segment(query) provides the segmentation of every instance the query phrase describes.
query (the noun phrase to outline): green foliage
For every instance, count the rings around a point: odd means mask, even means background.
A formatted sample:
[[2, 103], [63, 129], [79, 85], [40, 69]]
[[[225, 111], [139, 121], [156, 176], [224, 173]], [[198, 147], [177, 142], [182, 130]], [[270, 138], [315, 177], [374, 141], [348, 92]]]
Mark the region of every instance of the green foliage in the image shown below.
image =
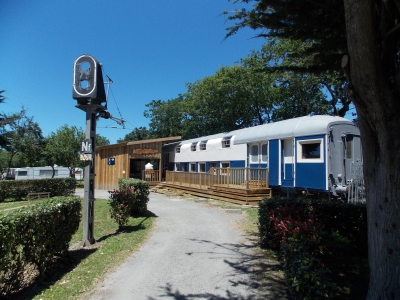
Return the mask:
[[127, 133], [123, 139], [119, 139], [118, 138], [117, 143], [121, 143], [125, 142], [134, 141], [144, 140], [152, 138], [150, 131], [145, 127], [135, 127], [132, 132], [131, 131], [128, 135]]
[[74, 194], [76, 185], [76, 180], [73, 178], [52, 178], [50, 179], [43, 179], [21, 180], [14, 180], [6, 181], [4, 180], [0, 181], [0, 202], [2, 202], [6, 199], [14, 199], [14, 201], [24, 200], [29, 193], [46, 192], [50, 192], [50, 197], [61, 196], [69, 196]]
[[149, 200], [149, 193], [150, 193], [149, 189], [150, 185], [149, 182], [133, 178], [124, 179], [120, 178], [118, 181], [118, 185], [120, 190], [125, 190], [133, 188], [135, 192], [136, 196], [131, 212], [131, 215], [138, 215], [136, 214], [143, 215], [147, 210], [147, 204]]
[[110, 196], [109, 201], [111, 218], [112, 218], [117, 222], [119, 230], [122, 230], [123, 226], [127, 224], [130, 214], [136, 198], [136, 195], [134, 189], [129, 187], [124, 189], [116, 190], [109, 191]]
[[55, 132], [50, 133], [49, 137], [46, 138], [46, 145], [43, 154], [47, 162], [47, 165], [52, 165], [56, 164], [61, 166], [65, 166], [71, 168], [79, 167], [83, 167], [83, 163], [84, 162], [80, 161], [78, 152], [81, 146], [81, 142], [85, 139], [85, 135], [82, 129], [75, 126], [69, 127], [68, 125], [64, 125]]
[[322, 254], [319, 255], [315, 253], [315, 247], [320, 245], [311, 242], [307, 233], [303, 233], [291, 237], [283, 244], [282, 253], [285, 262], [284, 264], [285, 274], [288, 281], [289, 281], [288, 288], [294, 299], [330, 299], [336, 289], [336, 285], [332, 280], [331, 275], [331, 271], [322, 263], [321, 258]]
[[81, 217], [81, 202], [79, 198], [75, 197], [60, 197], [44, 201], [36, 205], [15, 211], [0, 218], [0, 296], [18, 287], [22, 284], [23, 272], [28, 271], [32, 272], [32, 269], [26, 268], [29, 264], [34, 265], [38, 269], [41, 276], [44, 276], [45, 271], [55, 254], [66, 254], [72, 236], [78, 228]]
[[183, 97], [179, 96], [178, 98], [166, 101], [158, 100], [152, 100], [150, 103], [146, 104], [147, 110], [144, 111], [144, 116], [151, 119], [149, 125], [149, 129], [151, 137], [158, 138], [176, 136], [180, 136], [184, 131], [185, 103]]
[[259, 223], [260, 243], [263, 248], [273, 249], [281, 253], [285, 263], [285, 271], [289, 286], [289, 290], [295, 299], [313, 299], [330, 298], [339, 288], [334, 280], [330, 268], [338, 268], [325, 262], [332, 262], [331, 240], [334, 236], [336, 241], [343, 239], [357, 250], [357, 254], [364, 255], [367, 248], [366, 204], [354, 204], [322, 200], [293, 198], [287, 199], [264, 199], [259, 205]]
[[11, 167], [13, 163], [14, 157], [18, 154], [22, 154], [29, 165], [40, 159], [41, 151], [44, 145], [44, 139], [42, 135], [42, 131], [38, 123], [34, 122], [32, 117], [28, 116], [25, 109], [23, 107], [20, 112], [5, 117], [8, 119], [7, 124], [2, 126], [1, 138], [4, 142], [2, 146], [9, 154], [7, 167]]
[[228, 21], [235, 21], [234, 25], [227, 28], [228, 32], [227, 37], [234, 35], [238, 30], [248, 27], [255, 30], [260, 30], [256, 37], [267, 38], [271, 38], [286, 39], [294, 41], [300, 41], [306, 45], [299, 48], [295, 51], [288, 52], [288, 57], [292, 60], [302, 60], [307, 62], [302, 66], [296, 66], [297, 70], [301, 69], [312, 70], [316, 72], [324, 70], [339, 70], [341, 58], [347, 51], [345, 15], [343, 1], [339, 0], [327, 1], [318, 0], [314, 1], [288, 0], [289, 1], [253, 0], [234, 0], [233, 3], [254, 3], [251, 9], [244, 8], [228, 12], [224, 12], [228, 17]]
[[302, 211], [303, 217], [311, 212], [314, 216], [314, 220], [324, 225], [324, 229], [329, 234], [336, 232], [352, 241], [355, 245], [361, 249], [366, 249], [367, 243], [367, 224], [366, 205], [359, 203], [347, 203], [336, 201], [330, 201], [315, 199], [291, 198], [285, 199], [276, 198], [272, 199], [264, 199], [259, 205], [259, 229], [261, 246], [264, 248], [276, 249], [276, 242], [274, 238], [275, 231], [269, 217], [269, 213], [281, 206], [288, 205], [294, 207], [298, 206], [303, 207]]

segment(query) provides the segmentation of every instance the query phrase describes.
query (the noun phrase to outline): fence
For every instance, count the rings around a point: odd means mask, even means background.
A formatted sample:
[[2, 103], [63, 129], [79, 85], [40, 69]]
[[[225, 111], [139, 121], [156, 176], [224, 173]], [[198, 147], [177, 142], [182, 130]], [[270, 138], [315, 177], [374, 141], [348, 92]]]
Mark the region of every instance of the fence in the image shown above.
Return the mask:
[[348, 184], [348, 201], [351, 202], [364, 202], [366, 201], [365, 194], [365, 188], [363, 176], [363, 167], [362, 162], [355, 162], [350, 165], [350, 174], [352, 179], [351, 180]]
[[221, 186], [233, 188], [248, 189], [253, 189], [268, 188], [268, 168], [211, 168], [208, 173], [192, 172], [186, 172], [166, 171], [166, 183], [176, 185], [206, 189], [212, 186]]
[[144, 170], [142, 176], [142, 177], [144, 181], [153, 182], [160, 182], [161, 178], [160, 177], [160, 171], [158, 170]]

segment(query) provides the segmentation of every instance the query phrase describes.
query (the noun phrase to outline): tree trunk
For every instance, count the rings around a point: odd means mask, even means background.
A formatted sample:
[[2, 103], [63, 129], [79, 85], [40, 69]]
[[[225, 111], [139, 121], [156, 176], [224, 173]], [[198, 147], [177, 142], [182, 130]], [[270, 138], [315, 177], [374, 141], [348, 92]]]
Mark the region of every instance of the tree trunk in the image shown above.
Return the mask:
[[344, 0], [345, 8], [348, 48], [350, 56], [350, 86], [353, 100], [358, 114], [362, 141], [368, 218], [368, 246], [370, 277], [369, 289], [367, 299], [400, 299], [400, 150], [400, 100], [395, 88], [389, 79], [387, 66], [384, 62], [385, 58], [382, 49], [383, 40], [382, 33], [376, 29], [378, 10], [382, 19], [386, 16], [379, 8], [380, 1], [366, 0]]

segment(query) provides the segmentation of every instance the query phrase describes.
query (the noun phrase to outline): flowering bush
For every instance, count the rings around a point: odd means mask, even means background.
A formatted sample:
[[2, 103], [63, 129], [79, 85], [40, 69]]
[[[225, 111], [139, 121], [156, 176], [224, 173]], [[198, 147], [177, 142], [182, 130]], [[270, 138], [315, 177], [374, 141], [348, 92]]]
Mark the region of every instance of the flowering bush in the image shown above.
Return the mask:
[[322, 224], [315, 221], [314, 214], [300, 205], [291, 205], [285, 204], [270, 211], [268, 215], [274, 234], [274, 244], [280, 248], [285, 262], [284, 264], [286, 276], [289, 282], [289, 290], [294, 297], [299, 296], [303, 299], [312, 299], [329, 298], [333, 293], [335, 286], [330, 277], [330, 270], [326, 267], [322, 261], [323, 256], [327, 250], [322, 241], [325, 235]]
[[128, 187], [128, 188], [120, 190], [112, 190], [108, 191], [110, 195], [109, 200], [110, 210], [110, 214], [113, 219], [118, 223], [118, 229], [121, 230], [128, 221], [129, 216], [136, 199], [136, 195], [135, 191], [132, 187]]

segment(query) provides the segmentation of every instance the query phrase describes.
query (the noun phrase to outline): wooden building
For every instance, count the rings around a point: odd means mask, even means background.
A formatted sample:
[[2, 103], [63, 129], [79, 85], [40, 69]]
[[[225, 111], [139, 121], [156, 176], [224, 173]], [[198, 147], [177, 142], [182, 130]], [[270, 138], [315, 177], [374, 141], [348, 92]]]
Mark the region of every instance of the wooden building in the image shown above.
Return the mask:
[[[120, 143], [111, 145], [96, 147], [95, 166], [95, 189], [106, 190], [118, 189], [118, 178], [136, 178], [149, 181], [153, 183], [159, 183], [162, 179], [164, 166], [169, 165], [169, 159], [168, 155], [163, 157], [162, 152], [162, 146], [167, 143], [175, 142], [182, 138], [179, 136], [171, 137]], [[145, 170], [145, 166], [149, 163], [153, 165], [153, 170]]]

